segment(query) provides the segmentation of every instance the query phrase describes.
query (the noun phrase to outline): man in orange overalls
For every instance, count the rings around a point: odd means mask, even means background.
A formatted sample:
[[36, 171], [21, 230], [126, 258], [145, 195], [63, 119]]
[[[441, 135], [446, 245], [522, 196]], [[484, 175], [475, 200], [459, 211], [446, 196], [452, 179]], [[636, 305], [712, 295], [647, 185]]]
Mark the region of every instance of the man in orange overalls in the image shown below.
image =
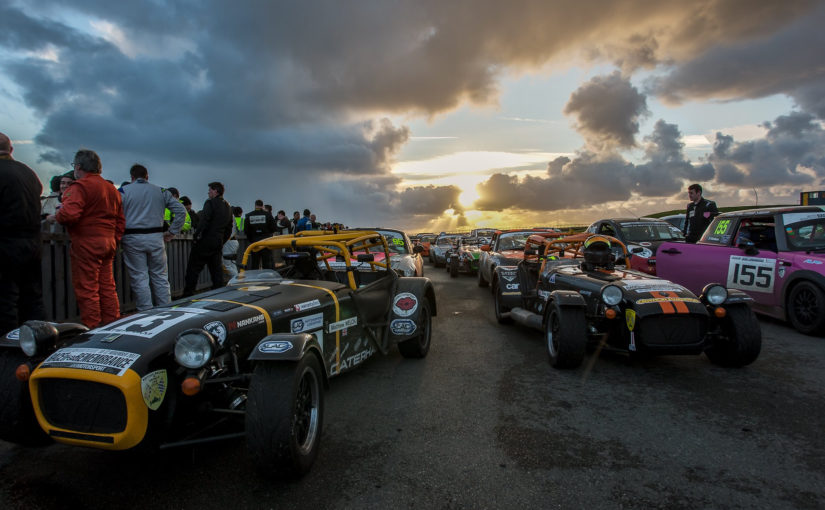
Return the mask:
[[76, 179], [64, 193], [62, 205], [55, 216], [56, 220], [67, 227], [71, 240], [71, 266], [73, 283], [82, 323], [91, 329], [113, 321], [119, 318], [119, 303], [113, 273], [113, 261], [118, 243], [124, 233], [125, 223], [120, 194], [115, 187], [101, 177], [101, 162], [99, 156], [92, 150], [81, 150], [76, 153], [73, 165]]

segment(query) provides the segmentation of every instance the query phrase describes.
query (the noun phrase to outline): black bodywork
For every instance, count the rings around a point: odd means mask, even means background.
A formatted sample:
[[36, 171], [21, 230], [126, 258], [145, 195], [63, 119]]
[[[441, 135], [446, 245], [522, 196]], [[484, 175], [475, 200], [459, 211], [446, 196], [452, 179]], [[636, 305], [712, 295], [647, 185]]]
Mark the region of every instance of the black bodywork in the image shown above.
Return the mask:
[[[165, 447], [246, 435], [254, 461], [265, 471], [282, 475], [304, 474], [315, 459], [323, 416], [323, 388], [331, 378], [359, 366], [377, 351], [386, 353], [394, 343], [405, 357], [424, 357], [428, 353], [431, 331], [431, 316], [436, 314], [435, 294], [429, 279], [402, 277], [372, 256], [358, 257], [373, 266], [373, 271], [322, 270], [317, 262], [345, 256], [329, 251], [337, 246], [350, 251], [381, 244], [389, 261], [386, 243], [378, 233], [350, 232], [331, 236], [281, 236], [250, 245], [245, 260], [253, 249], [284, 249], [285, 268], [243, 272], [227, 286], [133, 315], [89, 332], [80, 325], [29, 323], [0, 339], [0, 392], [5, 402], [0, 410], [0, 438], [25, 444], [53, 441], [112, 450], [158, 446]], [[211, 345], [211, 356], [201, 367], [185, 368], [175, 350], [192, 334], [204, 345]], [[33, 332], [38, 339], [36, 354], [25, 356], [19, 339]], [[26, 383], [14, 377], [21, 365], [31, 372]], [[276, 426], [276, 418], [290, 427]]]
[[[578, 249], [589, 233], [554, 240], [530, 238], [524, 259], [516, 266], [499, 266], [496, 270], [499, 283], [495, 295], [495, 314], [500, 323], [514, 321], [544, 331], [551, 363], [558, 367], [575, 367], [581, 363], [586, 348], [606, 348], [619, 350], [636, 355], [695, 354], [707, 352], [710, 360], [722, 365], [741, 366], [753, 362], [758, 355], [761, 344], [761, 331], [749, 306], [750, 298], [740, 291], [729, 290], [723, 303], [712, 305], [704, 294], [698, 297], [682, 286], [621, 266], [595, 267], [584, 261]], [[603, 292], [608, 285], [620, 289], [620, 300], [612, 305], [604, 301]], [[614, 246], [625, 247], [613, 238]]]

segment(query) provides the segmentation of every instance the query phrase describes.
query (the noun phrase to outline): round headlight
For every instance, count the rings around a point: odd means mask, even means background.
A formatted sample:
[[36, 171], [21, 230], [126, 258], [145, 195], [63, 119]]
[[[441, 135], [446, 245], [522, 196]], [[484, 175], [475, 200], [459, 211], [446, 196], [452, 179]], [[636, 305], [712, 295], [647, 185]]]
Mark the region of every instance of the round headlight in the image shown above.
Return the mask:
[[213, 337], [207, 332], [203, 330], [196, 329], [185, 331], [178, 336], [175, 346], [175, 358], [178, 363], [186, 368], [195, 369], [202, 367], [211, 359], [213, 352], [215, 343]]
[[623, 293], [621, 289], [617, 286], [613, 285], [607, 285], [602, 289], [601, 294], [601, 298], [604, 303], [609, 306], [614, 306], [620, 303], [623, 297]]
[[706, 287], [704, 292], [707, 300], [711, 304], [716, 305], [720, 305], [725, 302], [728, 296], [727, 290], [723, 286], [716, 284]]
[[20, 347], [27, 356], [34, 356], [37, 351], [37, 345], [35, 332], [32, 328], [24, 324], [19, 327], [19, 339]]

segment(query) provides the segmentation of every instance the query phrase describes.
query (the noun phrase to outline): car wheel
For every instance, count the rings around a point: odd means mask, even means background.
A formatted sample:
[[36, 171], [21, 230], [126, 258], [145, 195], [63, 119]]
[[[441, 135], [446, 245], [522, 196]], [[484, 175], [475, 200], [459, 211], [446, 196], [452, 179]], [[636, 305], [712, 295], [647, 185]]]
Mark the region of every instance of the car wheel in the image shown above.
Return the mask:
[[786, 307], [787, 316], [792, 326], [798, 331], [807, 335], [822, 334], [825, 329], [825, 294], [821, 288], [812, 282], [808, 281], [801, 281], [792, 288], [788, 295]]
[[493, 284], [494, 305], [495, 315], [497, 321], [502, 324], [508, 324], [512, 322], [512, 319], [509, 315], [509, 309], [502, 304], [502, 299], [499, 285], [496, 279]]
[[317, 457], [323, 421], [323, 407], [322, 372], [316, 356], [307, 353], [298, 363], [280, 362], [260, 362], [256, 367], [249, 387], [246, 420], [247, 445], [255, 466], [266, 476], [297, 478], [307, 473]]
[[454, 278], [458, 276], [458, 271], [459, 267], [458, 258], [454, 257], [450, 259], [450, 261], [449, 272], [451, 277]]
[[489, 284], [485, 278], [484, 278], [481, 270], [479, 267], [477, 274], [477, 283], [479, 287], [487, 287]]
[[705, 349], [705, 353], [711, 362], [717, 365], [728, 367], [740, 367], [750, 364], [758, 358], [761, 350], [761, 330], [757, 318], [749, 306], [744, 305], [730, 307], [726, 309], [726, 315], [722, 321], [722, 335], [718, 337]]
[[426, 298], [421, 299], [420, 322], [418, 326], [420, 333], [417, 337], [406, 340], [398, 343], [398, 349], [402, 356], [406, 358], [423, 358], [427, 356], [430, 347], [431, 337], [431, 327], [432, 317], [429, 302]]
[[0, 353], [0, 439], [10, 442], [28, 446], [36, 446], [50, 443], [51, 439], [42, 429], [37, 421], [33, 409], [28, 384], [17, 379], [15, 373], [17, 367], [29, 359], [15, 349], [3, 349]]
[[586, 329], [586, 317], [583, 309], [576, 307], [562, 307], [551, 305], [550, 312], [545, 323], [545, 341], [550, 364], [556, 368], [576, 368], [581, 364], [584, 357], [587, 342]]

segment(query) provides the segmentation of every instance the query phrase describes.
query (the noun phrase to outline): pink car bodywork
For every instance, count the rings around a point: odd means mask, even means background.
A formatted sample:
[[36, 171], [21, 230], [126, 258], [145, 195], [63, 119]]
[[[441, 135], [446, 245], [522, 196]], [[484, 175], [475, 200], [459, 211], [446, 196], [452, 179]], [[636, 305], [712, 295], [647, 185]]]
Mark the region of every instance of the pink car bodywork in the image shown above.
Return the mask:
[[675, 243], [663, 243], [657, 251], [656, 275], [680, 284], [698, 294], [707, 283], [720, 283], [728, 287], [742, 290], [754, 299], [753, 309], [757, 312], [791, 322], [794, 327], [806, 334], [825, 334], [825, 213], [820, 207], [794, 207], [741, 211], [721, 215], [715, 218], [697, 244]]

